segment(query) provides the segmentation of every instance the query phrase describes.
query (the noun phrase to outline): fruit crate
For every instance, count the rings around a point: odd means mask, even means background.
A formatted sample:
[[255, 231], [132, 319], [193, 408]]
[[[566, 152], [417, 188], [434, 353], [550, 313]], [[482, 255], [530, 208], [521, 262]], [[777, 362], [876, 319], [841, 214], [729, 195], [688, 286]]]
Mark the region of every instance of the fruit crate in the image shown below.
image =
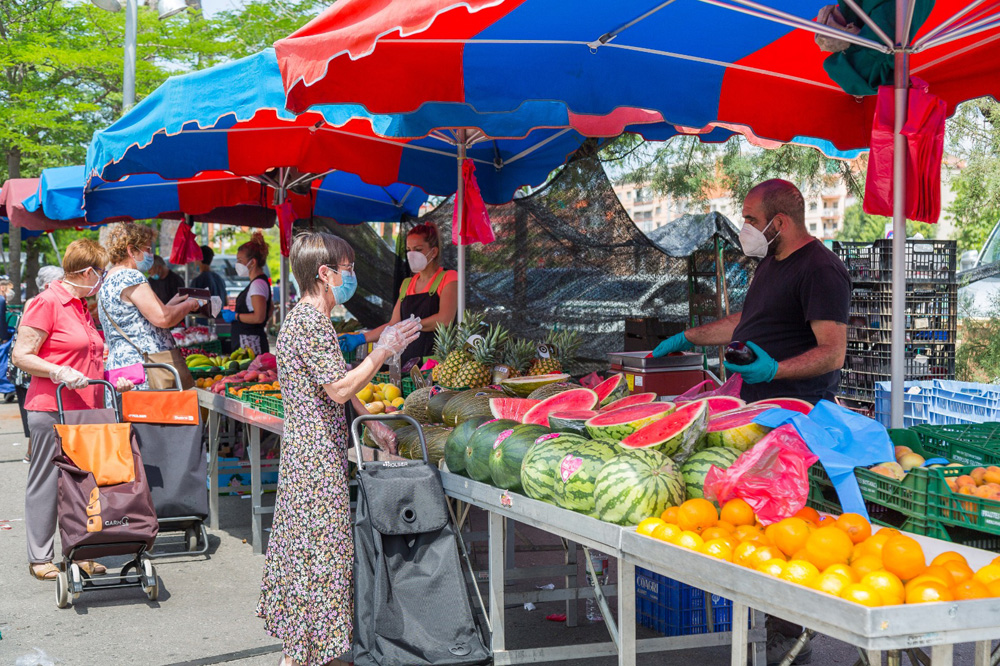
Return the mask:
[[[929, 477], [929, 469], [917, 468], [906, 474], [903, 480], [899, 481], [882, 475], [863, 467], [857, 467], [855, 471], [855, 476], [870, 515], [876, 515], [881, 507], [897, 511], [909, 517], [924, 518], [927, 514]], [[817, 463], [810, 467], [809, 472], [810, 487], [831, 491], [836, 499], [836, 495], [833, 485], [821, 464]]]
[[267, 414], [281, 418], [285, 417], [283, 402], [280, 391], [247, 391], [242, 395], [247, 396], [245, 401], [258, 411]]
[[1000, 501], [974, 495], [964, 494], [951, 490], [945, 480], [969, 474], [979, 466], [969, 465], [960, 467], [945, 467], [931, 470], [931, 483], [929, 497], [928, 518], [943, 524], [966, 528], [994, 535], [1000, 536]]
[[985, 423], [949, 425], [919, 425], [911, 428], [907, 431], [915, 434], [922, 448], [930, 454], [946, 458], [953, 462], [978, 466], [1000, 466], [1000, 422], [987, 422]]
[[[226, 385], [225, 395], [229, 398], [249, 403], [251, 396], [248, 394], [257, 393], [252, 391], [245, 391], [241, 394], [238, 394], [239, 389], [244, 389], [262, 384], [262, 382], [243, 382], [241, 383], [230, 383]], [[270, 390], [258, 391], [259, 392], [275, 392], [271, 388]]]
[[643, 626], [659, 632], [667, 636], [675, 636], [730, 631], [732, 624], [732, 601], [650, 571], [636, 567], [636, 619]]
[[197, 347], [210, 355], [222, 355], [222, 345], [220, 340], [217, 338], [208, 342], [198, 343]]
[[[400, 387], [402, 395], [404, 398], [410, 395], [415, 389], [415, 385], [413, 379], [407, 376], [401, 378], [401, 385]], [[385, 372], [381, 372], [376, 374], [372, 381], [374, 383], [393, 383], [389, 373]]]
[[[921, 283], [951, 284], [956, 282], [957, 241], [922, 239], [907, 239], [905, 246], [905, 279], [908, 284]], [[892, 239], [880, 239], [871, 243], [834, 241], [832, 249], [846, 265], [853, 283], [889, 283], [892, 279], [892, 264], [893, 254]]]

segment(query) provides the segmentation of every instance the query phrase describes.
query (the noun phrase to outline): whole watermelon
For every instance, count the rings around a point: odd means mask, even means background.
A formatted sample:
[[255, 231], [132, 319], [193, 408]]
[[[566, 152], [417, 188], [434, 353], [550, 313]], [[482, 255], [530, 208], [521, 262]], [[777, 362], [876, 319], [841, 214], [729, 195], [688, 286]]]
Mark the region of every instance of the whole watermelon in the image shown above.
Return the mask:
[[551, 432], [547, 427], [530, 424], [522, 424], [514, 427], [509, 436], [505, 437], [498, 436], [489, 459], [489, 466], [493, 483], [496, 487], [520, 491], [521, 483], [521, 470], [522, 462], [527, 452], [538, 438]]
[[490, 456], [493, 451], [493, 446], [500, 434], [507, 430], [511, 430], [519, 424], [513, 420], [501, 419], [495, 419], [486, 422], [475, 430], [465, 449], [465, 470], [467, 475], [474, 480], [488, 482], [492, 480], [489, 463]]
[[618, 441], [603, 439], [587, 441], [576, 446], [560, 460], [554, 485], [553, 496], [555, 503], [561, 507], [590, 515], [595, 509], [594, 491], [596, 480], [606, 462], [620, 452]]
[[525, 455], [521, 469], [521, 484], [524, 494], [531, 498], [552, 503], [555, 501], [554, 493], [559, 471], [559, 465], [563, 458], [590, 440], [576, 435], [561, 433], [551, 433], [538, 438]]
[[659, 515], [667, 508], [681, 504], [685, 499], [685, 487], [683, 478], [670, 457], [651, 449], [624, 450], [606, 462], [595, 483], [595, 515], [604, 521], [624, 525], [635, 525], [645, 518]]
[[724, 470], [734, 463], [741, 454], [738, 449], [729, 447], [709, 447], [691, 455], [681, 468], [681, 473], [685, 483], [688, 498], [704, 498], [703, 488], [705, 479], [709, 470], [713, 465]]
[[479, 416], [465, 420], [453, 430], [449, 436], [445, 446], [444, 458], [449, 472], [465, 475], [465, 462], [466, 446], [477, 428], [493, 418], [486, 416]]

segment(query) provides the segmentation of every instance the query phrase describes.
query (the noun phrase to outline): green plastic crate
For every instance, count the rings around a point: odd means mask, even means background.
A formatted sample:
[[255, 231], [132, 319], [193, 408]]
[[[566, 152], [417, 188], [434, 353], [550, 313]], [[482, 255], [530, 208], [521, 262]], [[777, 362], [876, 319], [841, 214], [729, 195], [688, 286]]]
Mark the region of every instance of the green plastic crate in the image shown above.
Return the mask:
[[909, 429], [919, 440], [922, 448], [929, 454], [946, 458], [953, 462], [976, 466], [1000, 466], [1000, 423], [994, 422], [976, 424], [940, 425], [921, 425]]
[[246, 402], [251, 405], [258, 411], [281, 418], [285, 416], [284, 412], [283, 401], [281, 397], [280, 391], [257, 391], [251, 392], [247, 391], [243, 395], [248, 396]]
[[967, 528], [986, 533], [1000, 536], [1000, 501], [954, 492], [947, 486], [946, 479], [968, 474], [977, 466], [965, 466], [961, 467], [943, 467], [932, 470], [932, 482], [929, 498], [928, 518], [946, 525]]
[[[410, 376], [401, 377], [400, 387], [402, 395], [404, 398], [410, 395], [415, 389], [415, 385], [413, 380]], [[376, 374], [372, 381], [374, 384], [387, 383], [392, 383], [392, 381], [389, 373], [385, 372], [381, 372]]]
[[[927, 469], [919, 468], [909, 472], [901, 482], [871, 471], [866, 468], [860, 467], [855, 469], [855, 474], [861, 493], [867, 504], [895, 510], [911, 517], [924, 518], [927, 514], [929, 475]], [[814, 464], [809, 470], [810, 486], [833, 490], [833, 485], [821, 464]], [[869, 506], [869, 513], [875, 513]]]

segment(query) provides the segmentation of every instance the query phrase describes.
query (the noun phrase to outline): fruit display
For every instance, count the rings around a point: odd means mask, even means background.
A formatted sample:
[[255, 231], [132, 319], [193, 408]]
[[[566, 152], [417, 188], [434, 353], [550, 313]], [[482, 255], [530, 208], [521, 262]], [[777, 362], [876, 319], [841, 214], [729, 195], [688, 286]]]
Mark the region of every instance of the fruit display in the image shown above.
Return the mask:
[[765, 527], [758, 522], [751, 507], [741, 499], [730, 500], [720, 510], [705, 499], [690, 499], [657, 515], [653, 510], [637, 526], [639, 534], [771, 576], [790, 584], [800, 585], [868, 607], [991, 598], [1000, 597], [1000, 557], [974, 570], [963, 555], [954, 551], [945, 551], [929, 560], [919, 541], [892, 528], [873, 529], [869, 522], [857, 514], [846, 513], [839, 516], [822, 516], [813, 509], [804, 509], [794, 516]]
[[564, 372], [564, 365], [569, 366], [583, 342], [582, 336], [577, 331], [567, 330], [553, 330], [548, 333], [545, 341], [548, 357], [539, 356], [533, 360], [529, 371], [529, 375], [543, 375]]
[[370, 383], [355, 395], [364, 404], [369, 413], [373, 414], [392, 413], [402, 408], [404, 404], [401, 388], [390, 383]]
[[446, 442], [444, 457], [445, 462], [449, 470], [455, 473], [464, 474], [465, 470], [466, 447], [473, 434], [481, 425], [493, 419], [488, 416], [474, 416], [464, 421], [453, 429]]
[[475, 416], [486, 416], [491, 415], [490, 404], [491, 399], [501, 397], [505, 395], [502, 391], [486, 387], [463, 391], [448, 401], [442, 410], [442, 422], [449, 427], [454, 427], [466, 420]]
[[771, 429], [753, 422], [755, 418], [772, 408], [765, 406], [759, 407], [747, 407], [717, 415], [709, 420], [705, 435], [706, 444], [710, 446], [725, 446], [747, 451]]
[[644, 449], [653, 448], [682, 462], [703, 444], [703, 436], [707, 425], [708, 407], [706, 401], [695, 401], [681, 406], [667, 415], [644, 426], [622, 439], [622, 444], [627, 448]]
[[674, 403], [666, 402], [650, 403], [630, 406], [597, 415], [586, 422], [586, 428], [591, 437], [602, 438], [621, 439], [635, 432], [644, 426], [666, 416], [675, 409]]
[[539, 425], [547, 425], [549, 414], [565, 411], [588, 410], [592, 409], [597, 403], [597, 395], [593, 390], [580, 387], [575, 389], [562, 392], [542, 400], [533, 406], [524, 414], [522, 421], [526, 423], [533, 423]]
[[655, 402], [658, 396], [654, 393], [648, 392], [629, 395], [608, 403], [602, 406], [599, 411], [604, 412], [611, 411], [634, 405]]
[[555, 431], [577, 434], [582, 436], [589, 437], [589, 434], [586, 428], [586, 422], [599, 414], [592, 410], [572, 410], [570, 411], [560, 411], [548, 414], [548, 426]]
[[595, 510], [596, 516], [607, 522], [628, 525], [638, 524], [644, 517], [661, 512], [684, 501], [685, 487], [680, 471], [669, 457], [653, 449], [624, 450], [607, 462], [596, 479], [594, 488]]
[[943, 480], [950, 491], [962, 495], [973, 495], [977, 497], [995, 502], [1000, 502], [1000, 467], [992, 466], [988, 467], [963, 468], [959, 471], [966, 472], [956, 476], [944, 476]]
[[518, 424], [509, 429], [502, 431], [496, 438], [492, 445], [492, 450], [488, 452], [488, 464], [493, 485], [499, 488], [517, 490], [521, 488], [521, 469], [523, 460], [527, 452], [538, 438], [551, 432], [548, 428], [542, 426], [530, 424]]
[[172, 329], [171, 334], [174, 339], [175, 343], [178, 347], [192, 347], [201, 344], [212, 342], [218, 340], [218, 336], [211, 332], [209, 328], [205, 326], [193, 326], [185, 328]]
[[501, 419], [488, 421], [477, 429], [468, 440], [465, 451], [465, 474], [474, 480], [488, 482], [492, 481], [492, 475], [490, 467], [490, 457], [499, 444], [513, 433], [513, 428], [519, 424], [513, 420]]
[[603, 407], [618, 400], [627, 396], [628, 392], [628, 385], [622, 373], [617, 373], [606, 379], [593, 388], [598, 397], [599, 405]]
[[598, 477], [608, 462], [618, 453], [617, 442], [597, 439], [580, 443], [559, 460], [552, 488], [552, 500], [560, 507], [590, 515], [594, 512], [596, 505], [595, 489]]
[[240, 348], [227, 355], [210, 355], [199, 349], [185, 349], [180, 350], [185, 357], [185, 364], [192, 373], [206, 373], [210, 375], [228, 375], [248, 368], [256, 355], [248, 348]]
[[549, 384], [560, 383], [566, 383], [571, 377], [564, 373], [554, 373], [552, 374], [518, 377], [510, 378], [501, 380], [500, 385], [504, 392], [513, 397], [528, 397], [534, 392]]
[[703, 492], [705, 479], [712, 465], [724, 471], [737, 460], [742, 452], [736, 448], [716, 446], [711, 446], [695, 453], [686, 460], [681, 467], [681, 474], [684, 479], [688, 498], [704, 498]]

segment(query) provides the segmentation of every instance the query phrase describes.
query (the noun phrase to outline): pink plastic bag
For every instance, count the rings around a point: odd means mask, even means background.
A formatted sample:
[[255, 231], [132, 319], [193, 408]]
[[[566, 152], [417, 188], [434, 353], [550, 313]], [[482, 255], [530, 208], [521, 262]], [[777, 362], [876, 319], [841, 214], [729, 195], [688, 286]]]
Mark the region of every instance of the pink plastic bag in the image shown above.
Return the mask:
[[[742, 375], [738, 373], [734, 373], [719, 387], [711, 378], [696, 385], [684, 393], [676, 397], [673, 402], [679, 404], [711, 397], [723, 396], [740, 398], [742, 386]], [[705, 387], [714, 387], [706, 390]]]
[[808, 468], [819, 459], [811, 452], [793, 426], [786, 424], [770, 432], [725, 471], [712, 465], [705, 479], [704, 492], [706, 498], [717, 502], [720, 506], [730, 499], [741, 498], [751, 506], [760, 522], [767, 525], [793, 515], [805, 506], [809, 490]]
[[488, 244], [494, 242], [495, 238], [488, 213], [475, 176], [475, 165], [471, 159], [465, 159], [462, 164], [462, 175], [464, 187], [464, 195], [462, 199], [462, 219], [458, 218], [459, 205], [454, 207], [453, 226], [453, 245], [466, 245], [476, 243]]
[[177, 265], [184, 265], [195, 261], [200, 262], [202, 259], [202, 253], [196, 238], [188, 224], [182, 222], [179, 226], [175, 237], [170, 256], [170, 263]]

